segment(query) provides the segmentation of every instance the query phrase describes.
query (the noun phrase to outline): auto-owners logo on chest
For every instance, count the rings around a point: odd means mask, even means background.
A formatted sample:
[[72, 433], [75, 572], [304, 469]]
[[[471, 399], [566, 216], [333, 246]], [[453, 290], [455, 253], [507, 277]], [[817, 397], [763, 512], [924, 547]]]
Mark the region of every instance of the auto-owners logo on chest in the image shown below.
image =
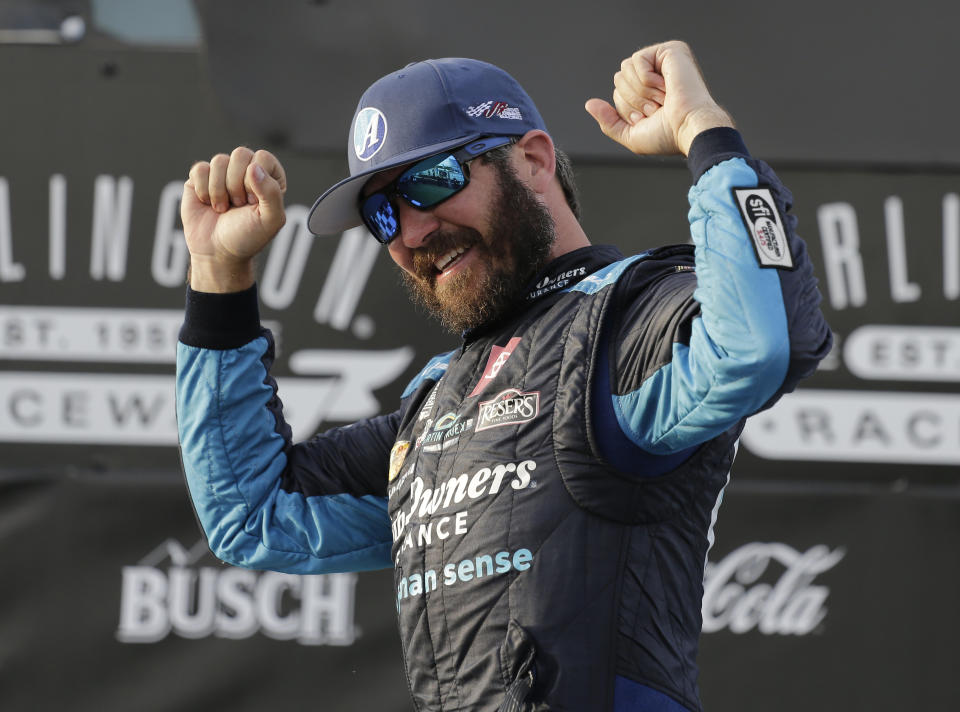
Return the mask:
[[498, 393], [492, 400], [480, 402], [476, 428], [476, 432], [496, 427], [528, 422], [534, 419], [539, 413], [539, 406], [540, 392], [522, 392], [517, 389], [511, 388]]
[[752, 239], [760, 266], [784, 269], [793, 269], [794, 266], [782, 220], [771, 192], [768, 188], [734, 188], [733, 192], [745, 226]]

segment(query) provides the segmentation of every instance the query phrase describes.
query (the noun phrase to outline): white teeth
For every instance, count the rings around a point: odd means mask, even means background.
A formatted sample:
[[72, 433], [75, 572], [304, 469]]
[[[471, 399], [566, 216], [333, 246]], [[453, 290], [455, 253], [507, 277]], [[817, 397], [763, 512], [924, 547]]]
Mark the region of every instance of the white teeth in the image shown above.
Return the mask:
[[443, 272], [459, 255], [463, 254], [467, 249], [460, 247], [452, 250], [436, 260], [433, 264], [438, 271]]

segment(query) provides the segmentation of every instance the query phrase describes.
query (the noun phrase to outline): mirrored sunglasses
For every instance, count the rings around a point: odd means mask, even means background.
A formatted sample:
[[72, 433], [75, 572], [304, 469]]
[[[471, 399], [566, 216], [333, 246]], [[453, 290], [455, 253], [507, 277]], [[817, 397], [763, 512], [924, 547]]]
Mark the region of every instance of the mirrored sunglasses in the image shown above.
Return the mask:
[[488, 137], [476, 140], [458, 149], [439, 153], [419, 161], [405, 170], [393, 181], [376, 192], [360, 197], [359, 209], [364, 223], [376, 239], [386, 245], [400, 233], [399, 215], [395, 200], [399, 197], [416, 209], [425, 210], [432, 208], [455, 195], [469, 184], [469, 162], [486, 152], [515, 141], [517, 137]]

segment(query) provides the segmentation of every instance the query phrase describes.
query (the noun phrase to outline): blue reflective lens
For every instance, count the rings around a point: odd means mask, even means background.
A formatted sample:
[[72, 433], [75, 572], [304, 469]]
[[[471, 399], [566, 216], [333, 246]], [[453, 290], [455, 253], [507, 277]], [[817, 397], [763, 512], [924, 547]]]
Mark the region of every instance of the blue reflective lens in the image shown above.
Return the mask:
[[390, 184], [378, 191], [360, 199], [360, 211], [363, 221], [376, 239], [383, 244], [389, 243], [400, 231], [398, 212], [392, 198], [399, 196], [415, 208], [426, 210], [446, 200], [465, 188], [469, 182], [468, 163], [478, 156], [500, 146], [510, 143], [516, 139], [509, 137], [487, 137], [468, 144], [455, 151], [442, 153], [423, 159], [404, 171]]
[[399, 231], [399, 224], [394, 207], [384, 193], [377, 193], [368, 197], [364, 202], [362, 208], [362, 218], [376, 239], [383, 243], [387, 243], [396, 236]]
[[461, 190], [467, 185], [468, 179], [459, 161], [451, 154], [430, 157], [416, 164], [402, 174], [396, 181], [396, 190], [399, 195], [415, 207], [423, 209], [428, 208], [445, 200]]

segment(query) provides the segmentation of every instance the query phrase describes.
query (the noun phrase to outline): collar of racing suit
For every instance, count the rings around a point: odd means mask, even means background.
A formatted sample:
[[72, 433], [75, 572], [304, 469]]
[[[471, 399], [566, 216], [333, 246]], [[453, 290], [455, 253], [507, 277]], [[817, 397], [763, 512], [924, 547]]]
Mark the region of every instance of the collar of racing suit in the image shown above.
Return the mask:
[[[530, 304], [549, 295], [569, 288], [599, 269], [624, 258], [618, 247], [606, 245], [590, 245], [564, 254], [551, 261], [528, 283], [523, 291], [525, 303]], [[505, 320], [501, 319], [464, 332], [462, 336], [465, 345]], [[517, 314], [511, 310], [506, 319], [512, 318]]]

